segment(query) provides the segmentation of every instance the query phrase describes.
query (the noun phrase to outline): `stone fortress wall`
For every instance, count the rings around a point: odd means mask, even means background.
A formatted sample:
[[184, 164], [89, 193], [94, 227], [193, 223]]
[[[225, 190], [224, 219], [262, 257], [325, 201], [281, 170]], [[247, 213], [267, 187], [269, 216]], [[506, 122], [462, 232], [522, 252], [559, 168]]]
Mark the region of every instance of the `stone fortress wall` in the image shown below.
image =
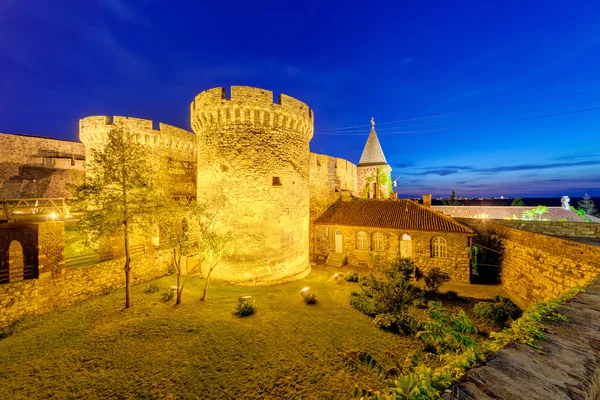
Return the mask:
[[153, 126], [153, 121], [142, 119], [118, 116], [111, 117], [107, 116], [91, 116], [80, 120], [79, 127], [79, 136], [86, 148], [88, 159], [90, 149], [101, 148], [106, 139], [108, 131], [114, 126], [119, 125], [134, 134], [137, 142], [147, 146], [150, 151], [149, 155], [156, 155], [161, 162], [166, 162], [164, 168], [158, 167], [159, 171], [165, 168], [168, 172], [167, 183], [173, 194], [193, 196], [196, 192], [196, 139], [194, 133], [159, 122], [157, 130]]
[[67, 184], [76, 184], [84, 175], [85, 147], [82, 143], [39, 137], [9, 134], [0, 134], [0, 149], [3, 149], [0, 161], [0, 198], [36, 198], [43, 197], [62, 198], [71, 197]]
[[198, 199], [201, 201], [220, 192], [228, 198], [220, 220], [224, 230], [232, 230], [235, 242], [233, 253], [214, 273], [215, 277], [246, 284], [263, 284], [298, 279], [310, 273], [309, 256], [309, 187], [310, 165], [309, 142], [313, 134], [313, 111], [305, 104], [284, 94], [280, 95], [277, 103], [273, 103], [273, 92], [251, 87], [233, 86], [227, 99], [225, 88], [215, 88], [200, 93], [191, 104], [191, 123], [198, 140]]

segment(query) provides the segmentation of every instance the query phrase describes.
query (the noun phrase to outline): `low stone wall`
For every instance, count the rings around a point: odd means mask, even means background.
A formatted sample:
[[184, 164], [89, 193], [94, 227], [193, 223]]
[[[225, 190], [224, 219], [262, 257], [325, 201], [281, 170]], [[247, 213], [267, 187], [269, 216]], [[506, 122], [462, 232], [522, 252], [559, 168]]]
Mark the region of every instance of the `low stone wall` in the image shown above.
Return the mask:
[[600, 247], [552, 236], [545, 235], [512, 228], [488, 221], [480, 220], [469, 225], [480, 235], [492, 237], [498, 245], [498, 249], [501, 253], [501, 280], [504, 287], [517, 298], [516, 300], [523, 305], [527, 306], [538, 301], [544, 301], [558, 296], [570, 288], [587, 284], [600, 274]]
[[[124, 258], [119, 258], [103, 262], [93, 265], [63, 269], [63, 274], [53, 275], [41, 275], [39, 279], [28, 280], [0, 285], [0, 326], [6, 325], [26, 314], [40, 314], [59, 307], [71, 305], [77, 301], [101, 294], [111, 289], [125, 287], [124, 264]], [[168, 251], [157, 252], [151, 251], [144, 255], [132, 260], [132, 284], [139, 283], [165, 275], [170, 257]]]
[[559, 399], [600, 399], [600, 281], [596, 280], [589, 288], [587, 292], [573, 299], [566, 304], [568, 308], [560, 312], [567, 317], [567, 322], [557, 321], [545, 321], [547, 341], [537, 341], [543, 348], [543, 352], [539, 352], [524, 344], [510, 344], [487, 358], [484, 364], [471, 370], [466, 374], [441, 397], [445, 400], [456, 399], [523, 399], [536, 400]]
[[555, 236], [575, 237], [600, 238], [600, 223], [574, 222], [542, 221], [503, 220], [494, 220], [494, 223], [531, 232]]

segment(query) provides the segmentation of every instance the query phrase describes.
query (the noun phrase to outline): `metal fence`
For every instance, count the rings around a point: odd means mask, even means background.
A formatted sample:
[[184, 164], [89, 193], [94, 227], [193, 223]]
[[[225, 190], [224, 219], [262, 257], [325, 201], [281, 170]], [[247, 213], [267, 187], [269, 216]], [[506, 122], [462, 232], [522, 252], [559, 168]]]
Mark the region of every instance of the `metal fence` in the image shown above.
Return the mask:
[[9, 283], [19, 282], [20, 281], [34, 279], [38, 278], [38, 265], [28, 265], [30, 266], [19, 267], [15, 267], [8, 269], [4, 269], [0, 270], [0, 284]]

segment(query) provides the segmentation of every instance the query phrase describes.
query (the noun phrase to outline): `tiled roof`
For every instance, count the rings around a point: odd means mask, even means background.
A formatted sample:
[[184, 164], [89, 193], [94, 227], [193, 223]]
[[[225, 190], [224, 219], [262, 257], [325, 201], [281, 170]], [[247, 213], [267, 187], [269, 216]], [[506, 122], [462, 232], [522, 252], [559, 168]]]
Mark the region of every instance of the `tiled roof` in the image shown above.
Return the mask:
[[473, 233], [472, 230], [448, 217], [442, 215], [411, 200], [361, 200], [355, 199], [351, 201], [339, 201], [316, 220], [314, 224], [339, 225], [405, 229], [410, 230], [439, 231], [465, 233]]
[[369, 136], [362, 153], [358, 166], [377, 165], [387, 165], [387, 162], [382, 150], [382, 148], [376, 134], [374, 127], [373, 127], [370, 132]]
[[586, 218], [590, 220], [591, 222], [600, 223], [600, 218], [586, 214]]
[[[432, 206], [432, 209], [443, 213], [449, 216], [461, 218], [477, 218], [500, 219], [512, 219], [514, 216], [520, 219], [523, 215], [524, 211], [530, 210], [534, 207], [520, 206]], [[551, 221], [557, 221], [564, 220], [576, 222], [584, 222], [584, 220], [571, 210], [566, 210], [561, 207], [548, 207], [548, 212], [541, 215], [541, 219], [547, 219]]]

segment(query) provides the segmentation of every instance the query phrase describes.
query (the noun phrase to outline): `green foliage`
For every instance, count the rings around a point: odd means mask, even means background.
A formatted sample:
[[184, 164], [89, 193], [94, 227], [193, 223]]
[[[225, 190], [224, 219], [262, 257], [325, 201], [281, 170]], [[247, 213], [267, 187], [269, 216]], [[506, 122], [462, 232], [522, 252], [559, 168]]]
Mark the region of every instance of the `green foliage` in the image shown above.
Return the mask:
[[496, 296], [493, 303], [489, 302], [478, 302], [474, 308], [474, 314], [496, 324], [497, 326], [502, 327], [506, 326], [509, 322], [521, 317], [522, 313], [521, 309], [517, 306], [509, 299], [505, 297]]
[[144, 293], [150, 294], [158, 292], [160, 289], [158, 285], [156, 284], [150, 284], [144, 289]]
[[403, 312], [377, 314], [374, 319], [373, 322], [378, 328], [396, 333], [402, 333], [407, 334], [416, 332], [418, 326], [417, 322], [411, 314], [407, 311], [401, 311]]
[[471, 251], [472, 249], [471, 268], [471, 273], [474, 275], [478, 275], [478, 256], [479, 250], [477, 246], [472, 246]]
[[175, 294], [172, 290], [167, 290], [169, 291], [165, 291], [161, 294], [163, 302], [165, 302], [165, 303], [170, 301], [174, 298]]
[[304, 294], [303, 297], [303, 301], [307, 304], [316, 304], [317, 302], [317, 297], [315, 293], [307, 292], [309, 293]]
[[439, 289], [443, 283], [448, 282], [450, 279], [449, 275], [445, 272], [443, 272], [437, 267], [430, 269], [424, 276], [426, 290], [434, 293], [438, 293]]
[[587, 215], [596, 216], [598, 212], [592, 199], [588, 194], [589, 193], [585, 193], [583, 199], [578, 202], [578, 209], [582, 211], [583, 211], [584, 215], [587, 214]]
[[475, 341], [467, 334], [476, 334], [477, 330], [463, 310], [459, 310], [456, 314], [451, 314], [442, 307], [440, 303], [430, 302], [428, 312], [429, 320], [420, 322], [419, 326], [420, 330], [415, 336], [422, 341], [426, 347], [433, 350], [438, 353], [453, 352], [475, 345]]
[[255, 310], [254, 301], [240, 300], [237, 304], [235, 310], [234, 309], [234, 314], [240, 317], [243, 317], [248, 316], [254, 314]]
[[350, 305], [357, 310], [369, 316], [374, 317], [377, 315], [373, 302], [372, 298], [364, 294], [356, 293], [351, 293], [350, 300]]
[[580, 209], [576, 209], [572, 206], [570, 206], [570, 209], [575, 212], [578, 216], [582, 218], [587, 222], [591, 222], [591, 220], [586, 217], [586, 215], [585, 211]]
[[526, 205], [524, 201], [519, 197], [515, 197], [511, 203], [511, 206], [524, 206]]
[[527, 210], [523, 212], [522, 220], [542, 220], [541, 215], [548, 212], [548, 208], [545, 206], [539, 205], [534, 208], [530, 210]]
[[359, 275], [357, 272], [353, 271], [348, 271], [344, 276], [344, 280], [351, 282], [358, 282], [359, 280]]
[[392, 180], [389, 172], [382, 166], [378, 166], [375, 175], [370, 177], [367, 177], [365, 185], [363, 189], [363, 197], [368, 198], [370, 194], [371, 190], [371, 183], [375, 182], [379, 188], [386, 187], [386, 191], [384, 194], [380, 189], [377, 194], [379, 198], [389, 198], [393, 190]]
[[511, 342], [518, 342], [526, 344], [540, 351], [542, 346], [537, 345], [534, 341], [546, 339], [542, 322], [543, 319], [566, 321], [565, 317], [556, 311], [569, 299], [584, 291], [582, 288], [573, 288], [560, 296], [547, 302], [538, 302], [526, 310], [520, 318], [511, 323], [510, 327], [500, 332], [493, 332], [489, 335], [493, 340], [487, 343], [485, 347], [486, 352], [494, 352]]

